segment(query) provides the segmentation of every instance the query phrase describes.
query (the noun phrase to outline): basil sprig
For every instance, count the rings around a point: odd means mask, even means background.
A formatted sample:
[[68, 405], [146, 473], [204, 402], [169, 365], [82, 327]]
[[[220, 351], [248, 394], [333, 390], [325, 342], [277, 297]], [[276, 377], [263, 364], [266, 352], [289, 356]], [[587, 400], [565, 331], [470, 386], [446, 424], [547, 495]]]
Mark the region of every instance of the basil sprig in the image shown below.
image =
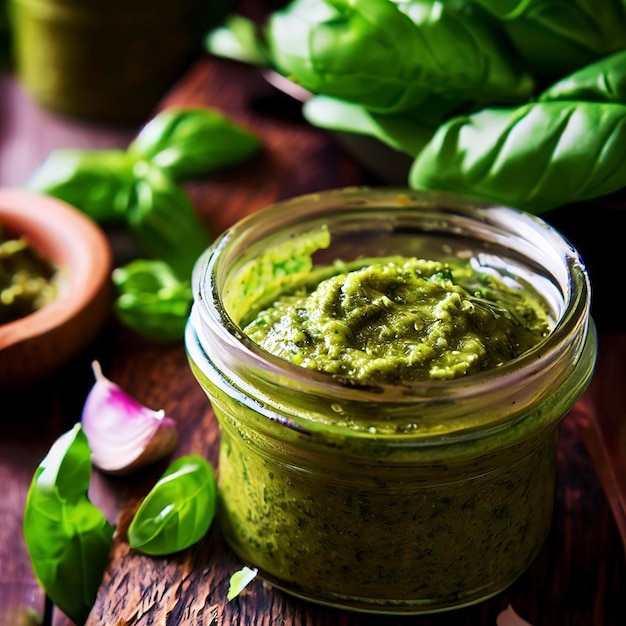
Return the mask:
[[114, 529], [101, 512], [89, 501], [88, 492], [91, 473], [90, 451], [86, 437], [79, 422], [71, 430], [61, 436], [54, 444], [35, 472], [28, 491], [24, 513], [24, 536], [35, 575], [51, 600], [78, 624], [84, 623], [96, 597], [108, 560]]
[[150, 491], [135, 514], [128, 528], [128, 540], [131, 547], [149, 555], [163, 555], [180, 551], [199, 541], [207, 532], [215, 516], [217, 487], [212, 466], [206, 459], [197, 455], [189, 455], [180, 458], [173, 462]]
[[[185, 177], [207, 175], [250, 159], [262, 147], [259, 139], [250, 131], [240, 126], [215, 109], [196, 107], [173, 107], [160, 113], [146, 124], [126, 150], [94, 150], [64, 149], [53, 151], [28, 181], [29, 188], [66, 201], [99, 223], [126, 227], [149, 259], [166, 263], [177, 280], [183, 283], [190, 279], [194, 264], [211, 242], [211, 233], [200, 219], [180, 184]], [[120, 321], [140, 334], [153, 339], [158, 336], [162, 340], [180, 340], [192, 298], [189, 289], [161, 290], [156, 307], [154, 298], [150, 306], [144, 306], [152, 294], [148, 292], [141, 299], [137, 282], [133, 290], [134, 305], [129, 309], [129, 297], [120, 292], [114, 309]], [[189, 298], [183, 306], [180, 298]], [[142, 306], [134, 306], [142, 300]]]
[[626, 176], [626, 50], [597, 61], [558, 81], [541, 93], [535, 102], [509, 109], [486, 109], [470, 115], [454, 117], [442, 125], [414, 162], [409, 177], [411, 186], [415, 188], [436, 188], [463, 194], [487, 201], [496, 201], [540, 214], [563, 204], [591, 199], [615, 192], [625, 186]]
[[169, 264], [175, 274], [182, 280], [189, 278], [196, 260], [206, 249], [210, 243], [210, 238], [207, 230], [200, 222], [187, 195], [183, 191], [166, 172], [146, 161], [140, 161], [135, 164], [132, 190], [126, 212], [127, 227], [151, 258], [161, 260]]

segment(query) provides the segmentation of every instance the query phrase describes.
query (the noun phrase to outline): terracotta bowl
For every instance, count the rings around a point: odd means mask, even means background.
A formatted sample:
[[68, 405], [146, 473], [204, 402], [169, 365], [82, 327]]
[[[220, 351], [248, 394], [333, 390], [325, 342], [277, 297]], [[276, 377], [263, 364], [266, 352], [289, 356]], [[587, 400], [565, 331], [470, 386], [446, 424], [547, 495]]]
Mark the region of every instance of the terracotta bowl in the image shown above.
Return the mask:
[[80, 353], [94, 339], [110, 311], [112, 256], [110, 244], [99, 226], [65, 202], [26, 190], [5, 188], [0, 190], [0, 223], [6, 235], [15, 236], [23, 235], [32, 247], [56, 266], [61, 274], [57, 296], [52, 302], [30, 315], [0, 325], [0, 389], [12, 389], [39, 381]]

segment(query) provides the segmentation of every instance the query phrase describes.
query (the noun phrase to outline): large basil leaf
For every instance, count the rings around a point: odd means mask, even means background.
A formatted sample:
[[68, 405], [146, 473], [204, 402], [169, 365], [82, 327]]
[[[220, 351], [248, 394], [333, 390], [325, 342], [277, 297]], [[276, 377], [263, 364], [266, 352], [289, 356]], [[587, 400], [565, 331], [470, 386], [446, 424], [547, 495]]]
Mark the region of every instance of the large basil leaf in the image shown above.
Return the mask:
[[180, 280], [186, 280], [190, 277], [195, 262], [199, 256], [211, 244], [209, 234], [200, 221], [188, 197], [173, 179], [160, 168], [142, 160], [134, 168], [134, 183], [126, 214], [127, 222], [129, 228], [145, 251], [153, 258], [165, 261], [173, 270]]
[[439, 128], [431, 141], [414, 161], [409, 178], [411, 187], [452, 191], [478, 199], [515, 206], [538, 214], [561, 205], [605, 195], [622, 188], [626, 183], [626, 105], [611, 103], [555, 101], [528, 104], [519, 108], [487, 109], [472, 115], [459, 116], [448, 121]]
[[145, 498], [131, 521], [128, 530], [128, 540], [131, 547], [149, 555], [164, 555], [180, 551], [196, 543], [207, 533], [215, 514], [217, 487], [212, 467], [206, 459], [197, 455], [189, 455], [176, 460], [168, 468]]
[[626, 11], [623, 3], [616, 0], [506, 0], [474, 0], [498, 18], [505, 20], [502, 25], [519, 53], [536, 76], [554, 80], [572, 72], [608, 54], [626, 48]]
[[53, 151], [43, 163], [34, 173], [28, 183], [30, 189], [64, 200], [99, 223], [124, 223], [133, 177], [133, 169], [136, 159], [121, 150], [104, 150], [58, 149]]
[[108, 560], [114, 528], [88, 498], [91, 470], [90, 451], [87, 439], [79, 422], [72, 429], [60, 437], [54, 444], [35, 472], [27, 496], [24, 514], [24, 536], [35, 575], [52, 601], [76, 623], [84, 623], [95, 600]]
[[[512, 19], [521, 15], [531, 6], [538, 4], [538, 0], [473, 0], [476, 4], [481, 5], [496, 17], [503, 20]], [[544, 0], [539, 0], [540, 2]]]
[[260, 149], [261, 144], [258, 138], [250, 131], [237, 124], [215, 109], [196, 107], [172, 107], [158, 114], [143, 127], [128, 149], [129, 154], [139, 159], [145, 159], [158, 166], [176, 179], [190, 177], [203, 176], [247, 160]]
[[542, 101], [557, 100], [581, 100], [607, 102], [615, 102], [626, 104], [626, 50], [605, 57], [558, 81], [540, 94], [538, 99]]
[[267, 34], [271, 55], [278, 71], [311, 92], [360, 104], [377, 113], [393, 113], [414, 109], [419, 103], [435, 94], [443, 94], [449, 101], [522, 101], [534, 90], [534, 81], [529, 75], [518, 71], [515, 59], [510, 58], [507, 43], [478, 16], [469, 11], [459, 12], [441, 2], [412, 1], [397, 3], [381, 0], [297, 0], [283, 10], [274, 12], [269, 20]]

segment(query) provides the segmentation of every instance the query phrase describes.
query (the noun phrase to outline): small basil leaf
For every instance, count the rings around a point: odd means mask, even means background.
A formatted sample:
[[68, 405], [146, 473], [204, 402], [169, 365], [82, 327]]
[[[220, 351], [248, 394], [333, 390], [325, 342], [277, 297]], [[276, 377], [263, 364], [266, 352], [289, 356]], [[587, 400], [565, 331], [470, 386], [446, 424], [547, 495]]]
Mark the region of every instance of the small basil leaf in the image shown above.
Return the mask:
[[145, 498], [133, 518], [128, 529], [128, 539], [130, 547], [149, 555], [166, 555], [183, 550], [197, 542], [207, 533], [215, 514], [217, 489], [212, 465], [205, 459], [196, 454], [179, 458], [172, 463]]
[[596, 62], [590, 64], [560, 80], [541, 93], [538, 99], [542, 101], [559, 100], [581, 100], [605, 102], [614, 102], [626, 104], [626, 49], [603, 58]]
[[34, 173], [27, 185], [30, 189], [61, 199], [78, 209], [99, 223], [123, 223], [132, 183], [135, 158], [120, 150], [102, 150], [94, 151], [74, 149], [59, 149], [53, 151], [44, 162]]
[[178, 341], [183, 338], [186, 323], [193, 299], [190, 280], [180, 281], [169, 265], [162, 261], [138, 259], [122, 267], [116, 268], [112, 274], [112, 280], [117, 289], [118, 294], [114, 304], [114, 310], [119, 320], [125, 325], [141, 335], [160, 342]]
[[146, 159], [171, 175], [175, 179], [207, 175], [221, 169], [238, 164], [252, 157], [262, 146], [256, 135], [237, 124], [215, 109], [208, 108], [172, 107], [160, 113], [146, 124], [128, 148], [128, 152], [138, 158]]
[[190, 277], [194, 264], [198, 257], [210, 245], [210, 238], [195, 212], [187, 196], [174, 180], [158, 167], [141, 160], [134, 168], [135, 178], [126, 216], [129, 229], [146, 252], [155, 259], [165, 261], [182, 281]]
[[562, 205], [598, 197], [615, 192], [626, 184], [626, 105], [610, 103], [556, 101], [535, 103], [512, 109], [487, 109], [472, 115], [459, 116], [448, 121], [438, 129], [432, 140], [414, 161], [409, 176], [410, 187], [450, 191], [486, 201], [500, 203], [540, 213]]
[[207, 34], [204, 41], [204, 48], [211, 54], [253, 65], [264, 66], [269, 66], [269, 54], [264, 40], [255, 22], [250, 19], [238, 14], [232, 14], [227, 17], [222, 25], [214, 29]]
[[82, 426], [78, 423], [56, 441], [37, 469], [28, 491], [24, 513], [24, 536], [35, 575], [51, 600], [76, 623], [84, 623], [95, 600], [108, 560], [114, 528], [88, 498], [88, 491], [91, 473], [90, 450]]
[[390, 147], [415, 157], [432, 137], [435, 129], [412, 119], [409, 115], [386, 115], [374, 113], [359, 105], [325, 96], [315, 96], [303, 104], [303, 114], [309, 123], [319, 127], [334, 131], [355, 133], [374, 137]]

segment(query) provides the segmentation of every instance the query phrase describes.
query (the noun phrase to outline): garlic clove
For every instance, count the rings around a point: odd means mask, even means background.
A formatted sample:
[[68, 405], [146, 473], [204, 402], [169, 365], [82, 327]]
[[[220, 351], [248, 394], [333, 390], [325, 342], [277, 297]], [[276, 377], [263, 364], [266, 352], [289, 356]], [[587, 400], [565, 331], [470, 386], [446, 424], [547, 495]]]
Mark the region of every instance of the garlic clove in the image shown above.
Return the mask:
[[123, 475], [155, 462], [169, 455], [175, 449], [178, 442], [177, 424], [173, 418], [166, 416], [162, 410], [154, 411], [141, 404], [103, 375], [100, 364], [95, 360], [92, 365], [96, 380], [84, 403], [81, 419], [82, 426], [89, 443], [93, 465], [105, 473]]
[[509, 604], [505, 610], [499, 613], [496, 620], [497, 626], [531, 626], [531, 624], [523, 619], [514, 611], [513, 607]]

